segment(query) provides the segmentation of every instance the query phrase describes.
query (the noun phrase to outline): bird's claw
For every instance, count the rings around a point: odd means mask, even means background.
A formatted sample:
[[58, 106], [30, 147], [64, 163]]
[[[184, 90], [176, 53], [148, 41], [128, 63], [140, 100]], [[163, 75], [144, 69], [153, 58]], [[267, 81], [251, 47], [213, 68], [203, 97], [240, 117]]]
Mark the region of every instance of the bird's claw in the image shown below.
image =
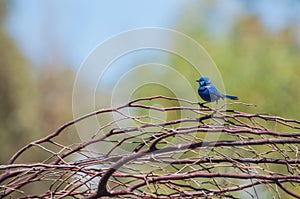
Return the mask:
[[198, 103], [200, 107], [204, 108], [208, 108], [210, 107], [203, 105], [207, 103], [208, 102], [199, 103], [201, 102]]

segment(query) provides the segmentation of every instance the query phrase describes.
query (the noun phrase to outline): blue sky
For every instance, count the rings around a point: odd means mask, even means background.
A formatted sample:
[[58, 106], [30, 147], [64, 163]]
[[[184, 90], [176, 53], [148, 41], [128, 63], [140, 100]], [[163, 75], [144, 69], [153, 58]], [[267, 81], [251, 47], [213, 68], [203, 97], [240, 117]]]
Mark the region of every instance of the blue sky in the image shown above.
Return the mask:
[[[56, 0], [52, 1], [47, 0], [45, 1], [33, 0], [25, 1], [19, 0], [14, 2], [11, 7], [7, 23], [8, 31], [12, 36], [25, 54], [32, 61], [37, 64], [42, 64], [45, 59], [52, 59], [57, 56], [72, 65], [78, 66], [93, 48], [94, 48], [100, 43], [112, 36], [121, 32], [140, 27], [172, 27], [173, 21], [176, 16], [180, 11], [183, 1], [174, 0], [154, 1], [133, 0], [127, 1], [118, 1], [114, 0], [108, 1], [80, 1], [60, 1]], [[58, 54], [63, 54], [63, 56], [57, 55], [48, 55], [54, 51]]]
[[[151, 0], [153, 1], [140, 0], [116, 1], [118, 0], [102, 1], [92, 0], [88, 1], [54, 0], [29, 0], [25, 1], [19, 0], [14, 0], [10, 2], [7, 24], [7, 30], [21, 50], [30, 61], [39, 66], [51, 61], [59, 59], [73, 68], [78, 68], [80, 64], [96, 46], [112, 36], [121, 32], [136, 28], [147, 27], [155, 27], [174, 28], [177, 21], [183, 13], [182, 8], [189, 4], [202, 4], [206, 1], [186, 0]], [[294, 0], [284, 1], [278, 0], [247, 1], [230, 0], [215, 0], [216, 3], [211, 10], [206, 11], [210, 20], [206, 28], [216, 31], [230, 28], [230, 23], [243, 13], [251, 13], [258, 16], [266, 27], [271, 31], [277, 31], [282, 29], [290, 22], [296, 22], [300, 24], [300, 3]], [[218, 24], [221, 19], [224, 25]]]

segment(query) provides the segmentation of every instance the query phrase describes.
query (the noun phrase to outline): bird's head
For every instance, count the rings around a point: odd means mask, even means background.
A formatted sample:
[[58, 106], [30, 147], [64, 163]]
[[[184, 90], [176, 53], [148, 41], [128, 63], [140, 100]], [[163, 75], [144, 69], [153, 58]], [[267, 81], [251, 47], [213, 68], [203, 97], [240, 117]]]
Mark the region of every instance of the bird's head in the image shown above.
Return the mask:
[[199, 82], [200, 86], [205, 86], [211, 84], [211, 82], [210, 78], [206, 77], [202, 77], [198, 80], [195, 81], [198, 82]]

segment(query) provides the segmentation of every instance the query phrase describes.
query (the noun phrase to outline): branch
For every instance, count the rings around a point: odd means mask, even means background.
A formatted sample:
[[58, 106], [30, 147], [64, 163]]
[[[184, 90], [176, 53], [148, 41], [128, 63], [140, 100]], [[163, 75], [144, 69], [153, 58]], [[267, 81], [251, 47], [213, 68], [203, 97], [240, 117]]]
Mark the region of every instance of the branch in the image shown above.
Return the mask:
[[[249, 190], [253, 187], [256, 195], [260, 193], [254, 187], [260, 185], [265, 187], [273, 197], [284, 197], [288, 195], [293, 197], [300, 198], [298, 194], [291, 191], [292, 187], [300, 186], [299, 150], [300, 138], [300, 124], [298, 120], [269, 115], [243, 112], [232, 109], [226, 109], [226, 105], [217, 108], [205, 107], [199, 107], [198, 102], [162, 96], [153, 96], [136, 99], [117, 107], [98, 110], [73, 120], [63, 125], [52, 133], [21, 148], [9, 161], [8, 165], [0, 165], [0, 197], [25, 198], [61, 198], [69, 196], [76, 198], [122, 197], [151, 198], [208, 197], [212, 194], [221, 197], [235, 198], [249, 194], [254, 197]], [[96, 116], [101, 119], [102, 126], [88, 138], [84, 141], [68, 145], [64, 142], [70, 138], [70, 133], [77, 134], [76, 129], [71, 127], [79, 122], [85, 122], [90, 118]], [[25, 153], [34, 154], [38, 153], [43, 155], [45, 161], [20, 161], [25, 158]], [[167, 113], [172, 119], [162, 121], [147, 113], [146, 111]], [[175, 102], [181, 106], [158, 107], [151, 104], [175, 104], [169, 102]], [[48, 187], [47, 191], [40, 192], [36, 191], [37, 184]], [[106, 115], [114, 113], [119, 115], [121, 119], [115, 120]], [[243, 103], [231, 103], [227, 107], [234, 106], [249, 106]], [[123, 128], [118, 127], [118, 122], [124, 122], [129, 125]], [[33, 196], [24, 191], [33, 189]], [[131, 115], [126, 111], [132, 109]]]

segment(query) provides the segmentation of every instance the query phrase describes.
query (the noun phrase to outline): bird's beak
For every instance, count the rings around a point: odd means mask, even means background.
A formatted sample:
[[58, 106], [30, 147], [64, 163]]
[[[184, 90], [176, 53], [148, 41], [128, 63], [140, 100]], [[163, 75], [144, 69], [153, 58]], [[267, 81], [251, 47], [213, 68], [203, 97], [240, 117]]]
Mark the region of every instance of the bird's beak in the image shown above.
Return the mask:
[[196, 80], [196, 82], [199, 82], [199, 80]]

